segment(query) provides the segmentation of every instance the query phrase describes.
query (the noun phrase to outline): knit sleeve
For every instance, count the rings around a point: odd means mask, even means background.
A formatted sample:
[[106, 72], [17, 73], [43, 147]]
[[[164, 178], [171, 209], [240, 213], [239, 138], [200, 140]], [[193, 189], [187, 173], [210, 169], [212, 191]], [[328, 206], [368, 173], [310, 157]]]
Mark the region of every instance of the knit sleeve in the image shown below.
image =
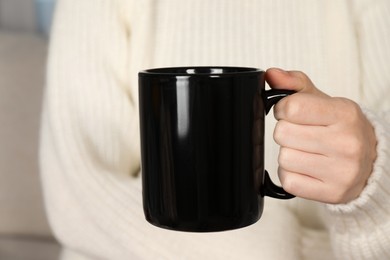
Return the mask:
[[[102, 251], [113, 246], [115, 239], [105, 234], [112, 223], [104, 212], [109, 212], [120, 216], [125, 206], [125, 200], [119, 199], [117, 194], [124, 194], [123, 189], [112, 183], [127, 183], [131, 176], [139, 171], [139, 148], [137, 106], [135, 87], [129, 83], [128, 49], [129, 33], [121, 14], [123, 10], [121, 2], [114, 0], [59, 0], [57, 6], [52, 31], [48, 62], [47, 83], [44, 100], [41, 132], [40, 163], [46, 206], [51, 226], [57, 238], [64, 246], [84, 252], [105, 255]], [[132, 217], [128, 212], [127, 217]]]
[[[70, 157], [77, 157], [80, 162], [92, 161], [116, 174], [133, 174], [139, 170], [139, 152], [137, 106], [136, 86], [129, 85], [128, 46], [129, 34], [122, 20], [118, 1], [69, 1], [59, 1], [52, 36], [51, 46], [49, 54], [47, 84], [44, 109], [43, 128], [53, 136], [53, 145], [64, 154], [59, 154], [59, 158], [64, 158], [64, 166], [75, 163]], [[46, 144], [45, 140], [46, 135], [43, 135], [43, 152]]]
[[372, 173], [364, 190], [356, 200], [344, 205], [328, 205], [329, 221], [331, 239], [336, 256], [340, 259], [390, 259], [390, 170], [390, 100], [389, 96], [390, 90], [390, 75], [389, 71], [390, 63], [390, 1], [360, 1], [361, 5], [356, 9], [359, 44], [361, 49], [362, 91], [364, 103], [371, 111], [364, 108], [364, 112], [374, 127], [377, 138], [377, 156]]

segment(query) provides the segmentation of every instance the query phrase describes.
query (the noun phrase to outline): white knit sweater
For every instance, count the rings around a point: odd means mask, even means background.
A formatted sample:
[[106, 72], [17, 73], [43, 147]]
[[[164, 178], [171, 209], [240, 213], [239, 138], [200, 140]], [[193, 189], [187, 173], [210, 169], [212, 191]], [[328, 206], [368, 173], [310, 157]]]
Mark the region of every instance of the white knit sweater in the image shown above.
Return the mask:
[[[383, 112], [390, 109], [390, 1], [382, 0], [177, 0], [59, 0], [53, 29], [41, 137], [41, 164], [46, 203], [50, 221], [56, 236], [65, 248], [63, 259], [317, 259], [390, 259], [390, 113]], [[260, 67], [265, 69], [272, 66], [305, 71], [322, 91], [334, 96], [342, 96], [355, 100], [367, 108], [366, 113], [375, 128], [378, 141], [378, 157], [368, 184], [359, 198], [345, 205], [325, 205], [296, 198], [287, 202], [266, 198], [264, 213], [260, 221], [250, 227], [228, 232], [201, 234], [168, 231], [153, 227], [145, 221], [142, 210], [140, 178], [136, 176], [140, 169], [137, 78], [137, 72], [143, 68], [184, 65], [227, 65]], [[276, 176], [278, 147], [273, 143], [272, 134], [275, 121], [270, 115], [267, 120], [266, 141], [266, 168]]]

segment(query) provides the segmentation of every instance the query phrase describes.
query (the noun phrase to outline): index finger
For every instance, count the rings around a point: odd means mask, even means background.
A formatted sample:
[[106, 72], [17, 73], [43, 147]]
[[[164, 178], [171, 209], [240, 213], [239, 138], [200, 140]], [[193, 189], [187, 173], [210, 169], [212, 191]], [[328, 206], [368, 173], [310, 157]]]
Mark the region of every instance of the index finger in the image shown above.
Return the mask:
[[307, 93], [297, 93], [290, 96], [284, 98], [277, 103], [274, 107], [274, 115], [277, 120], [285, 120], [292, 123], [297, 124], [306, 125], [327, 126], [333, 124], [337, 121], [337, 108], [331, 98], [322, 96], [315, 95]]

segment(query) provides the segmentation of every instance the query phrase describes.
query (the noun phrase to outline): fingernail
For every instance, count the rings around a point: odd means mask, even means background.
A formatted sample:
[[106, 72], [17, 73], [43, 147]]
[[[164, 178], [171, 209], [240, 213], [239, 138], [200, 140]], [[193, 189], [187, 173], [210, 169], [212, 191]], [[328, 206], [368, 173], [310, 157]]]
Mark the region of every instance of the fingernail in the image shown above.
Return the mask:
[[288, 72], [280, 68], [272, 68], [272, 69], [284, 74], [288, 74]]

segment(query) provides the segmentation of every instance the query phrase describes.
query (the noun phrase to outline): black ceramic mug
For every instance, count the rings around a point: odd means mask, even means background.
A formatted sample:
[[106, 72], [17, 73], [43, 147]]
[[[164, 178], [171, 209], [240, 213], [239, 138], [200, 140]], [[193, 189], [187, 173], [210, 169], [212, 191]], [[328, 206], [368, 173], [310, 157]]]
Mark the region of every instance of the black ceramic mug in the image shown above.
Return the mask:
[[159, 227], [175, 230], [197, 232], [220, 231], [240, 228], [255, 223], [261, 216], [263, 210], [264, 196], [268, 196], [281, 199], [288, 199], [294, 197], [280, 187], [273, 184], [264, 168], [264, 116], [278, 100], [293, 93], [287, 90], [265, 90], [265, 72], [254, 68], [232, 67], [178, 67], [176, 68], [162, 68], [146, 70], [139, 73], [139, 96], [143, 197], [144, 214], [150, 223]]

